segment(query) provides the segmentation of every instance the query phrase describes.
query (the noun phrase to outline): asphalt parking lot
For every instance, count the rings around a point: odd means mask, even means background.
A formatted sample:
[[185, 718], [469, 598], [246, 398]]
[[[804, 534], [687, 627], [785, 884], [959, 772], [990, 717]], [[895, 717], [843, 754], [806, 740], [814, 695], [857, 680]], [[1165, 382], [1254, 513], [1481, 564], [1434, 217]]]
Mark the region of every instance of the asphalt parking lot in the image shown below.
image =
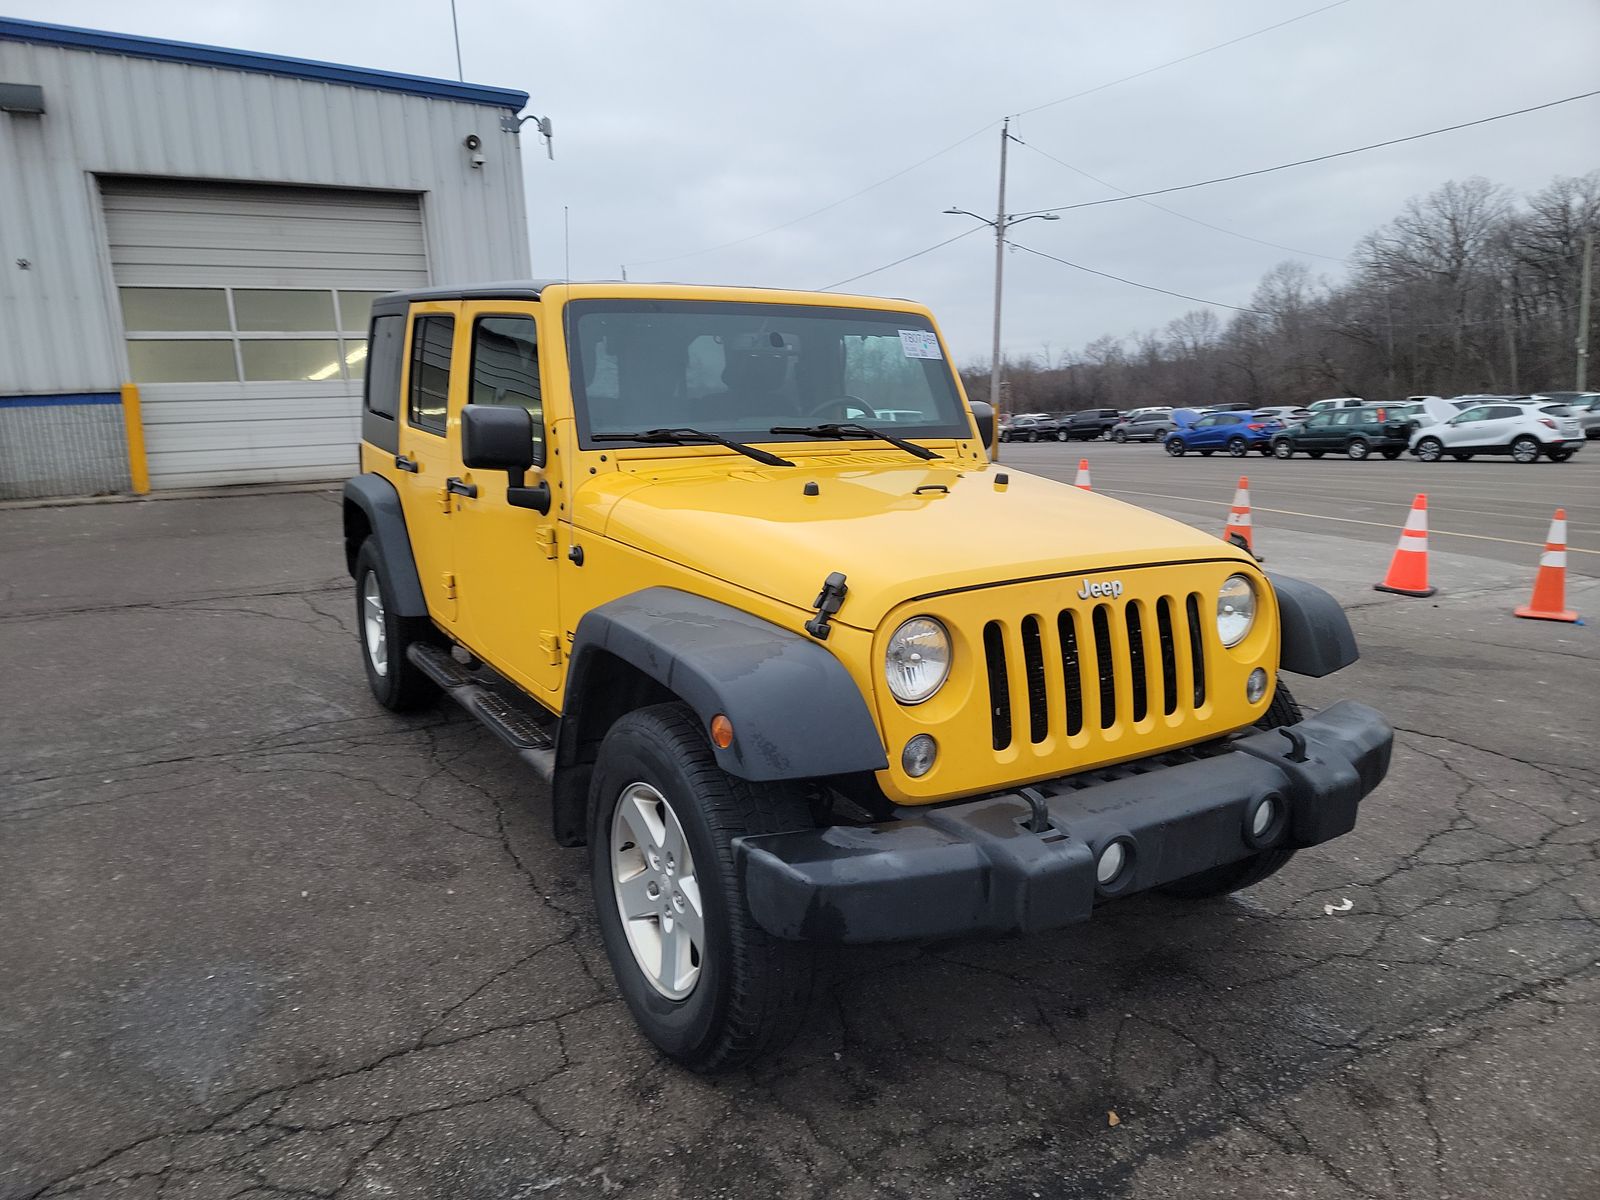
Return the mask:
[[[23, 1198], [729, 1196], [1594, 1198], [1600, 1173], [1600, 816], [1596, 627], [1518, 621], [1552, 509], [1565, 503], [1573, 524], [1569, 603], [1600, 618], [1600, 451], [1559, 466], [1203, 459], [1099, 443], [1005, 448], [1007, 465], [1067, 478], [1087, 455], [1097, 488], [1219, 531], [1237, 474], [1251, 475], [1257, 543], [1269, 567], [1320, 581], [1348, 604], [1365, 657], [1345, 673], [1295, 684], [1308, 706], [1351, 695], [1383, 707], [1399, 731], [1393, 770], [1352, 835], [1309, 852], [1248, 894], [1198, 905], [1145, 897], [1103, 909], [1089, 925], [1023, 940], [946, 943], [841, 953], [807, 1023], [781, 1057], [745, 1072], [707, 1081], [664, 1064], [633, 1030], [593, 934], [583, 855], [550, 843], [545, 798], [498, 742], [452, 710], [395, 718], [371, 702], [360, 670], [334, 490], [0, 511], [0, 654], [9, 684], [0, 737], [0, 1197]], [[1418, 601], [1374, 593], [1414, 490], [1431, 496], [1436, 597]]]

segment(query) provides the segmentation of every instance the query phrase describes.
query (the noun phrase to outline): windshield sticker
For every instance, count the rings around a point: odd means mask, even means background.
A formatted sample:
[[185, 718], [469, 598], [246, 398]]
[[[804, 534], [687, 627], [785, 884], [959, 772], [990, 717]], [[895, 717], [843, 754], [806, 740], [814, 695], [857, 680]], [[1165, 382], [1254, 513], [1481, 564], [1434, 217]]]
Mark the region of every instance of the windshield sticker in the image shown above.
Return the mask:
[[936, 336], [932, 331], [920, 330], [903, 330], [898, 330], [905, 358], [942, 360], [942, 352]]

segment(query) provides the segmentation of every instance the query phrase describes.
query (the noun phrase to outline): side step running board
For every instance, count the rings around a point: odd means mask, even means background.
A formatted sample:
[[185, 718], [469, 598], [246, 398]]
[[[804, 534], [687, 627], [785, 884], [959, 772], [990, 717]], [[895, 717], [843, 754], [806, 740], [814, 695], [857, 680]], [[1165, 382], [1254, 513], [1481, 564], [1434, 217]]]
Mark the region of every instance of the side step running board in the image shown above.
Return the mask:
[[412, 643], [407, 650], [407, 656], [414, 665], [443, 689], [448, 696], [493, 732], [548, 784], [553, 779], [556, 753], [553, 737], [553, 719], [543, 720], [525, 707], [505, 698], [452, 657], [447, 650], [426, 643]]

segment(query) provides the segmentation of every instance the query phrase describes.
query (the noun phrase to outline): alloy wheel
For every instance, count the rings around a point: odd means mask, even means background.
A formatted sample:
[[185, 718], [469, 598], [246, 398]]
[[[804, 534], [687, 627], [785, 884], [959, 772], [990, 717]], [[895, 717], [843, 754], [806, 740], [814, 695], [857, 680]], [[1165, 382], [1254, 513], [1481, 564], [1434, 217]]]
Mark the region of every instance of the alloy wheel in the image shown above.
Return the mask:
[[388, 674], [387, 631], [381, 590], [376, 573], [369, 570], [364, 576], [362, 582], [362, 627], [363, 643], [374, 671], [380, 678]]
[[637, 781], [624, 788], [612, 816], [610, 855], [613, 889], [626, 938], [640, 972], [656, 991], [670, 1000], [683, 1000], [695, 989], [705, 955], [705, 925], [702, 898], [695, 866], [682, 826], [667, 799], [652, 785]]

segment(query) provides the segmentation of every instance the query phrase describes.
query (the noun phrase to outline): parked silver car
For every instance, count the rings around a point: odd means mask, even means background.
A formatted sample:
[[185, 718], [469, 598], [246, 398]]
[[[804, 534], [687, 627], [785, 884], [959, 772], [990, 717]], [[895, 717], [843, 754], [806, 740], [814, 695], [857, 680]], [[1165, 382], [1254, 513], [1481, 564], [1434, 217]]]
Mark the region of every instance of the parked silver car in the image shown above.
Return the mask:
[[1565, 405], [1571, 415], [1579, 421], [1581, 429], [1587, 439], [1600, 439], [1600, 392], [1547, 391], [1535, 394], [1538, 398]]
[[1110, 429], [1110, 436], [1113, 441], [1122, 442], [1142, 440], [1159, 441], [1173, 428], [1171, 407], [1148, 407], [1131, 410]]

